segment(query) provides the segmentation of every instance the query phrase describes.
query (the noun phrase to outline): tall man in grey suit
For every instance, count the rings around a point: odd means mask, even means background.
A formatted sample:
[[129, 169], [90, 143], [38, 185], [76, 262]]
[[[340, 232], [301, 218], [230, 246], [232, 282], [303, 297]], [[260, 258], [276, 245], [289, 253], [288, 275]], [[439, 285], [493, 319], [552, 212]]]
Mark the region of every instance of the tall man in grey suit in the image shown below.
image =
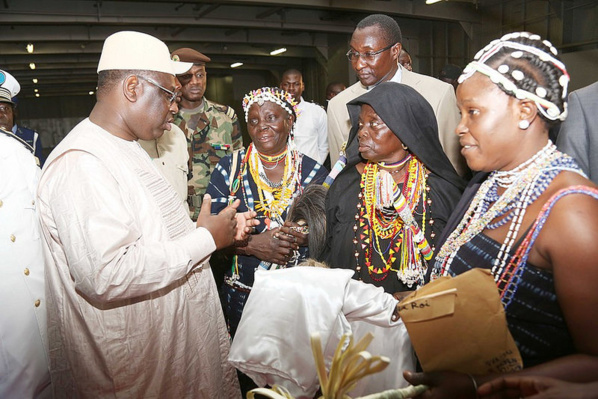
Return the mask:
[[592, 181], [598, 184], [598, 82], [595, 83], [570, 93], [569, 98], [568, 107], [569, 113], [566, 120], [562, 124], [557, 139], [557, 147], [562, 151], [575, 158], [582, 169]]
[[350, 123], [346, 104], [380, 83], [386, 81], [392, 81], [413, 87], [429, 102], [434, 110], [439, 128], [439, 138], [445, 152], [459, 174], [464, 175], [468, 170], [463, 157], [461, 156], [458, 138], [454, 132], [460, 118], [458, 112], [453, 86], [431, 77], [411, 72], [399, 65], [398, 58], [402, 48], [402, 38], [399, 26], [392, 18], [381, 14], [373, 14], [360, 21], [352, 35], [348, 57], [358, 77], [359, 81], [330, 100], [328, 108], [328, 137], [332, 166], [338, 159], [340, 150], [347, 139], [350, 129]]

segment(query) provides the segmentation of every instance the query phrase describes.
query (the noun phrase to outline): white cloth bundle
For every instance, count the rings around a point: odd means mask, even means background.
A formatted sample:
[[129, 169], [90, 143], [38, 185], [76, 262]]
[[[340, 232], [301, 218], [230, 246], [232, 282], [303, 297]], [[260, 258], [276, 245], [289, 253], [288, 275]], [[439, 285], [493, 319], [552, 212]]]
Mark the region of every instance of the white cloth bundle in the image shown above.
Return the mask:
[[408, 385], [402, 377], [402, 370], [415, 370], [415, 358], [407, 332], [401, 320], [392, 323], [391, 316], [398, 302], [381, 288], [352, 279], [353, 270], [307, 267], [296, 267], [273, 271], [256, 271], [254, 285], [246, 305], [230, 351], [229, 359], [235, 367], [252, 378], [260, 386], [277, 384], [285, 387], [297, 398], [312, 398], [318, 389], [318, 380], [310, 343], [310, 334], [320, 332], [324, 346], [324, 358], [329, 362], [342, 335], [352, 332], [356, 341], [368, 332], [374, 333], [374, 340], [367, 349], [373, 355], [385, 355], [391, 359], [391, 364], [383, 372], [367, 377], [352, 391], [352, 395], [363, 395]]

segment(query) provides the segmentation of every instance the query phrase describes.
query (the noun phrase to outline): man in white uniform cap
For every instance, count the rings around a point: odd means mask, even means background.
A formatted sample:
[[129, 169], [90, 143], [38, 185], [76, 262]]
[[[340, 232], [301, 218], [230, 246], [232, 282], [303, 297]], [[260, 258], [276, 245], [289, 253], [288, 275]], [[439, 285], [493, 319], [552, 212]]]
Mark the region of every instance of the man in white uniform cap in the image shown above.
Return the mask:
[[[50, 380], [48, 367], [46, 321], [46, 305], [44, 287], [44, 266], [35, 199], [40, 170], [36, 163], [31, 146], [11, 132], [12, 123], [7, 126], [3, 125], [0, 116], [0, 398], [51, 398]], [[17, 81], [7, 72], [0, 70], [0, 107], [11, 107], [11, 98], [18, 94], [20, 87]]]
[[106, 39], [99, 62], [97, 101], [89, 117], [76, 126], [50, 155], [44, 166], [39, 189], [40, 216], [45, 245], [50, 369], [55, 397], [127, 398], [236, 398], [240, 396], [235, 370], [227, 362], [229, 341], [208, 259], [215, 249], [231, 245], [234, 237], [245, 238], [247, 220], [243, 220], [237, 232], [236, 203], [217, 215], [210, 215], [211, 198], [207, 197], [196, 226], [190, 219], [175, 191], [157, 170], [137, 139], [153, 140], [168, 130], [177, 110], [175, 74], [188, 70], [190, 66], [171, 61], [166, 44], [151, 36], [136, 32], [118, 32]]

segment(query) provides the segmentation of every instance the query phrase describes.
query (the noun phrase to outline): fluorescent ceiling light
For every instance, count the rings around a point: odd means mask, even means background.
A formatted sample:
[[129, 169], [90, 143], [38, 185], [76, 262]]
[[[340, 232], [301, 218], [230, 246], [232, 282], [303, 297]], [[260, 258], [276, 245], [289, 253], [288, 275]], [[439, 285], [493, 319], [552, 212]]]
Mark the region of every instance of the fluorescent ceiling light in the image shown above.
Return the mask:
[[30, 69], [35, 70], [33, 69], [37, 69], [36, 68], [35, 62], [34, 64], [33, 62], [29, 64]]
[[281, 48], [274, 50], [270, 52], [270, 55], [277, 55], [285, 52], [288, 50], [285, 48]]
[[231, 64], [230, 67], [233, 68], [239, 67], [243, 65], [243, 63], [239, 62], [238, 62]]
[[36, 84], [38, 83], [38, 79], [37, 78], [33, 78], [32, 81], [35, 85]]
[[32, 53], [34, 52], [34, 45], [32, 43], [28, 43], [30, 44], [27, 44], [26, 48], [27, 52], [31, 54]]
[[439, 2], [444, 0], [426, 0], [426, 4], [433, 4]]

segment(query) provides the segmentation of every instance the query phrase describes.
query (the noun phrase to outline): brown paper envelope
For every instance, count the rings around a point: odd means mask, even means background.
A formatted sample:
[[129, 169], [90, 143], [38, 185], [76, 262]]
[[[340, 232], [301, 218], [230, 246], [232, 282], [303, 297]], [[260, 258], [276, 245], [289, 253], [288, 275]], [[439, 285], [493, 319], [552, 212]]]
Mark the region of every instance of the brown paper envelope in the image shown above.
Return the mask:
[[448, 370], [476, 374], [484, 374], [517, 370], [522, 368], [521, 357], [507, 326], [505, 316], [496, 285], [490, 271], [482, 269], [473, 269], [454, 278], [444, 277], [426, 285], [403, 300], [399, 311], [409, 333], [413, 345], [424, 371], [433, 371]]

